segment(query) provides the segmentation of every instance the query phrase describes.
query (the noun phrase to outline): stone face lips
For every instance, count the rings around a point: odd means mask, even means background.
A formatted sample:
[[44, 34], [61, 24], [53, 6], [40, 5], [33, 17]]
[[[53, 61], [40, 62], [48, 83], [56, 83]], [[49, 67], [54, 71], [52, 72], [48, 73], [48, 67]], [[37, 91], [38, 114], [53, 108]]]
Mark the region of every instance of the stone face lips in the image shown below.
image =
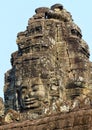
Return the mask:
[[[37, 118], [45, 114], [50, 114], [54, 112], [62, 111], [68, 111], [77, 107], [82, 107], [86, 105], [91, 105], [91, 82], [92, 73], [91, 75], [92, 68], [91, 70], [92, 63], [88, 60], [90, 55], [88, 46], [86, 42], [82, 38], [82, 34], [80, 29], [73, 21], [71, 14], [64, 9], [62, 5], [58, 4], [54, 4], [50, 9], [45, 7], [38, 8], [35, 10], [36, 14], [28, 20], [28, 25], [25, 31], [18, 33], [16, 42], [18, 46], [18, 51], [14, 52], [11, 56], [11, 62], [12, 68], [5, 73], [5, 84], [4, 88], [5, 106], [5, 110], [12, 109], [21, 112], [21, 119], [26, 118], [30, 119]], [[25, 117], [28, 113], [29, 117]], [[79, 104], [82, 102], [83, 106]]]

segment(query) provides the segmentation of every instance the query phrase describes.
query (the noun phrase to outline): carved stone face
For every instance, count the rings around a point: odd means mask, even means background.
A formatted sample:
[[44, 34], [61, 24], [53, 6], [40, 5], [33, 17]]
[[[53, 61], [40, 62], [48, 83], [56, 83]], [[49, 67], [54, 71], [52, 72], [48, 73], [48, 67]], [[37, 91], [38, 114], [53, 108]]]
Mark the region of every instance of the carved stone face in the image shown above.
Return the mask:
[[30, 79], [28, 78], [24, 80], [21, 86], [20, 95], [20, 102], [22, 109], [33, 109], [37, 108], [41, 106], [41, 102], [44, 100], [45, 96], [45, 87], [42, 82], [41, 79], [37, 78], [34, 78]]

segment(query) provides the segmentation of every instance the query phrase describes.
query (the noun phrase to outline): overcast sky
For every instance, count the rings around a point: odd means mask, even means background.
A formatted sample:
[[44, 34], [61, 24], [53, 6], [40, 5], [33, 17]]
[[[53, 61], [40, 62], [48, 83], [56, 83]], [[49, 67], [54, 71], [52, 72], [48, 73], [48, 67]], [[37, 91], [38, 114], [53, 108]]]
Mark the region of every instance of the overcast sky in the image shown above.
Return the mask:
[[0, 67], [0, 96], [3, 97], [4, 78], [4, 73], [11, 68], [10, 61], [11, 53], [15, 52], [17, 50], [16, 39], [17, 33], [25, 30], [28, 23], [28, 19], [34, 15], [35, 11], [36, 8], [41, 7], [49, 7], [56, 3], [60, 3], [63, 4], [64, 8], [66, 8], [71, 13], [75, 23], [81, 28], [83, 36], [83, 39], [88, 43], [90, 50], [91, 54], [91, 58], [90, 58], [92, 61], [92, 0], [14, 0], [1, 0], [0, 3], [0, 42], [0, 60], [1, 58]]

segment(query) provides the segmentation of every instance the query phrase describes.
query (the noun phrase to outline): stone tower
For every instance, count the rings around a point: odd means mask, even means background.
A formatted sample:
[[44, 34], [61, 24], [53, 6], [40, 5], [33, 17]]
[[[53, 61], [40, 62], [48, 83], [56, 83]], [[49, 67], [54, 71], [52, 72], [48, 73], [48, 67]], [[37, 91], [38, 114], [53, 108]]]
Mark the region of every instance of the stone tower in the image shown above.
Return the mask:
[[[62, 111], [67, 111], [74, 108], [74, 101], [80, 98], [80, 96], [82, 100], [83, 98], [84, 106], [87, 98], [91, 99], [91, 89], [92, 65], [89, 59], [90, 54], [88, 46], [86, 42], [82, 38], [82, 34], [80, 29], [74, 22], [72, 18], [71, 14], [64, 9], [63, 5], [59, 4], [55, 4], [49, 8], [45, 7], [37, 8], [33, 17], [29, 19], [27, 29], [23, 32], [18, 33], [16, 42], [18, 46], [18, 51], [14, 52], [11, 56], [11, 62], [12, 68], [8, 71], [5, 74], [4, 99], [5, 98], [5, 110], [12, 109], [19, 111], [23, 115], [31, 113], [31, 116], [35, 117], [39, 117], [40, 115], [49, 114], [53, 112]], [[62, 109], [65, 104], [66, 108]]]

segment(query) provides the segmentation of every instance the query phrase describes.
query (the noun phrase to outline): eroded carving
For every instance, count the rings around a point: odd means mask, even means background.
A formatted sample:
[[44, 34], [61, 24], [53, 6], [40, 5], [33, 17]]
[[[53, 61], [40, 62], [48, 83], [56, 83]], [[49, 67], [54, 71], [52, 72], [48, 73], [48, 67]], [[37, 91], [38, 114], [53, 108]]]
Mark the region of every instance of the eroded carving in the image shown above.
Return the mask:
[[46, 97], [46, 89], [45, 85], [44, 85], [39, 77], [38, 78], [34, 77], [36, 78], [33, 78], [29, 79], [31, 78], [26, 79], [25, 77], [25, 79], [21, 85], [19, 92], [20, 97], [19, 101], [20, 99], [20, 103], [21, 109], [25, 110], [28, 109], [33, 109], [37, 108], [42, 107], [42, 106], [41, 102], [45, 102], [44, 101]]
[[4, 95], [5, 99], [5, 111], [12, 109], [17, 110], [20, 114], [20, 120], [30, 119], [34, 119], [54, 113], [59, 112], [67, 112], [80, 109], [87, 106], [91, 107], [92, 103], [91, 101], [92, 97], [92, 88], [91, 90], [92, 82], [91, 80], [92, 76], [92, 65], [89, 59], [90, 54], [88, 46], [86, 42], [82, 38], [82, 33], [80, 29], [74, 22], [70, 13], [60, 4], [56, 4], [48, 8], [42, 7], [35, 10], [36, 14], [28, 20], [28, 25], [25, 31], [18, 33], [16, 42], [18, 46], [18, 51], [14, 52], [11, 56], [11, 61], [12, 69], [6, 72], [5, 77]]

